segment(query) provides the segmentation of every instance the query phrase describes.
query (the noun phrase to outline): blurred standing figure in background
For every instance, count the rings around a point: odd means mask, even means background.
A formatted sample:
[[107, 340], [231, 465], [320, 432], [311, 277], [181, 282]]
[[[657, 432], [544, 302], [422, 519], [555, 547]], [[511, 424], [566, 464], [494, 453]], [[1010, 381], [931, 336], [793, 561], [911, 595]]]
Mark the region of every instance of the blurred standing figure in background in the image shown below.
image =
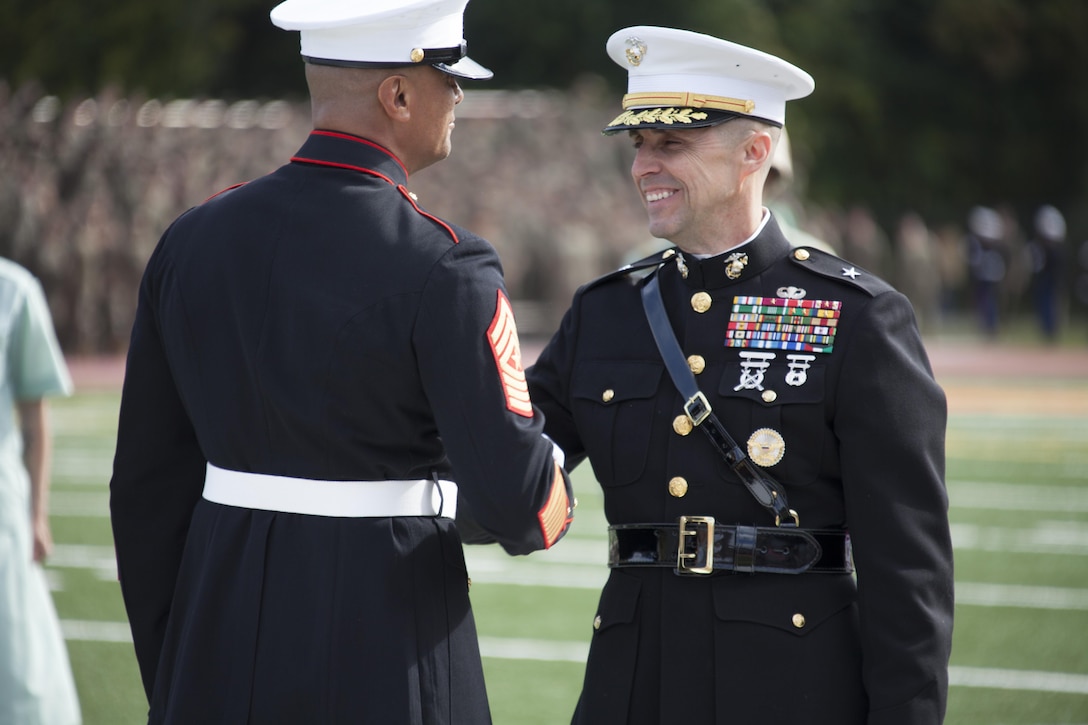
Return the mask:
[[977, 205], [969, 211], [967, 230], [968, 261], [974, 293], [974, 306], [983, 333], [990, 338], [998, 336], [1000, 324], [1001, 290], [1008, 271], [1007, 252], [1003, 244], [1004, 223], [1000, 215], [992, 208]]
[[518, 337], [497, 254], [488, 241], [426, 212], [406, 186], [410, 175], [449, 156], [456, 106], [464, 99], [458, 77], [488, 79], [492, 73], [465, 56], [462, 16], [467, 0], [289, 0], [271, 10], [274, 24], [299, 31], [315, 128], [288, 165], [186, 211], [163, 235], [144, 274], [127, 361], [111, 490], [111, 509], [120, 580], [150, 711], [149, 722], [188, 725], [376, 723], [488, 724], [490, 717], [458, 523], [463, 512], [512, 555], [551, 547], [566, 531], [573, 515], [570, 485], [527, 392]]
[[795, 246], [811, 246], [832, 254], [836, 253], [834, 247], [827, 241], [818, 237], [802, 228], [802, 220], [805, 212], [803, 203], [798, 194], [790, 140], [787, 132], [784, 127], [772, 158], [771, 166], [764, 189], [764, 203], [774, 215], [786, 238]]
[[1047, 340], [1051, 342], [1057, 341], [1059, 331], [1062, 301], [1066, 227], [1064, 216], [1054, 206], [1046, 205], [1038, 209], [1034, 221], [1034, 233], [1029, 243], [1031, 257], [1034, 306], [1040, 328]]
[[843, 222], [843, 238], [841, 256], [874, 275], [882, 276], [887, 274], [892, 254], [888, 237], [877, 221], [871, 210], [861, 205], [854, 205], [848, 211]]
[[618, 31], [607, 42], [608, 55], [629, 73], [623, 113], [604, 129], [634, 144], [631, 178], [646, 209], [651, 235], [676, 245], [580, 287], [560, 327], [528, 372], [531, 394], [546, 415], [545, 430], [564, 450], [571, 467], [588, 459], [603, 491], [609, 530], [609, 573], [595, 619], [575, 725], [773, 724], [836, 725], [938, 725], [945, 713], [953, 613], [952, 552], [944, 478], [946, 407], [905, 295], [853, 263], [810, 246], [792, 246], [762, 198], [788, 102], [813, 92], [812, 76], [776, 57], [707, 35], [642, 25]]
[[42, 566], [53, 546], [48, 516], [48, 496], [52, 442], [46, 396], [71, 394], [72, 384], [55, 335], [47, 303], [39, 282], [27, 269], [0, 257], [0, 363], [3, 367], [0, 410], [0, 723], [7, 725], [78, 725], [82, 718], [66, 648]]
[[902, 215], [897, 226], [894, 250], [896, 286], [911, 300], [920, 329], [924, 333], [932, 332], [939, 321], [942, 278], [937, 256], [935, 236], [919, 213], [911, 211]]

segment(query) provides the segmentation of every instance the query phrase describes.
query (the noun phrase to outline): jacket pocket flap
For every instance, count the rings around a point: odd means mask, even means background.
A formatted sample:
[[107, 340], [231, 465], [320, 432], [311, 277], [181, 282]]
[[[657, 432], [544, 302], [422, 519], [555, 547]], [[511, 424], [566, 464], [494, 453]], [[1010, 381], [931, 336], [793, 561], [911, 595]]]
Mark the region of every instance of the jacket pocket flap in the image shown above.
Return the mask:
[[[749, 622], [773, 627], [802, 636], [853, 603], [856, 598], [855, 583], [849, 575], [768, 575], [781, 579], [767, 588], [758, 586], [758, 591], [742, 585], [748, 582], [739, 582], [742, 586], [717, 586], [714, 592], [714, 605], [716, 617], [723, 621]], [[796, 577], [805, 577], [809, 581], [797, 582]], [[755, 577], [749, 581], [754, 583], [761, 577]], [[788, 586], [793, 579], [795, 586]]]
[[599, 624], [596, 628], [600, 631], [619, 624], [628, 624], [634, 621], [637, 609], [641, 582], [638, 578], [621, 572], [613, 572], [602, 594], [598, 609]]
[[627, 400], [652, 398], [658, 389], [663, 369], [661, 364], [649, 362], [642, 363], [636, 362], [600, 361], [583, 363], [577, 367], [572, 380], [572, 397], [596, 401], [602, 404], [614, 404]]

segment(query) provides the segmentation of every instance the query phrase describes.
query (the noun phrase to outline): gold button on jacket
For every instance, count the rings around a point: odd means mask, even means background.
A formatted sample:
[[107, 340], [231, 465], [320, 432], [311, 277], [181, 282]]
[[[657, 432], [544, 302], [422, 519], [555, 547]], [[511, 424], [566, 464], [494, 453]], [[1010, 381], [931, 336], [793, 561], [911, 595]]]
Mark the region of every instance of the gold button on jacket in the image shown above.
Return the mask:
[[682, 477], [674, 477], [669, 481], [668, 486], [669, 493], [674, 497], [679, 498], [685, 496], [688, 490], [688, 482]]
[[685, 414], [675, 417], [672, 425], [674, 432], [682, 436], [688, 435], [693, 431], [694, 426], [690, 418]]

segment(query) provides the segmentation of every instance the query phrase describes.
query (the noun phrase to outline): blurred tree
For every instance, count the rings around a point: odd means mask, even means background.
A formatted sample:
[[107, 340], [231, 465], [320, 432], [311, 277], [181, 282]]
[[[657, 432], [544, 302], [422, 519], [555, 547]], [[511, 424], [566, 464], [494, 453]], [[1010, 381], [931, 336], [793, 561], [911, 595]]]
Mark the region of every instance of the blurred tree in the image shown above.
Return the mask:
[[16, 86], [34, 80], [55, 94], [65, 97], [94, 94], [106, 87], [161, 96], [218, 95], [227, 96], [300, 94], [305, 90], [297, 54], [297, 36], [280, 31], [268, 22], [269, 4], [260, 0], [86, 0], [4, 0], [0, 5], [0, 76]]
[[[799, 166], [810, 168], [807, 193], [819, 202], [870, 204], [887, 221], [909, 206], [932, 221], [957, 220], [972, 203], [1013, 203], [1024, 215], [1042, 203], [1084, 208], [1088, 193], [1088, 4], [1082, 0], [693, 0], [667, 4], [656, 0], [556, 0], [513, 4], [508, 0], [471, 0], [464, 18], [472, 55], [497, 73], [489, 88], [536, 87], [569, 88], [585, 75], [599, 77], [618, 94], [626, 77], [604, 54], [603, 41], [618, 28], [640, 24], [663, 24], [712, 34], [773, 52], [807, 69], [818, 81], [815, 95], [791, 109], [790, 127]], [[97, 93], [106, 88], [165, 97], [302, 97], [304, 88], [296, 36], [273, 27], [266, 17], [275, 0], [3, 0], [0, 4], [0, 78], [15, 88], [34, 80], [62, 98]]]
[[[757, 0], [690, 0], [670, 5], [653, 0], [628, 0], [622, 3], [579, 0], [556, 0], [546, 3], [523, 3], [512, 13], [510, 0], [471, 0], [465, 14], [466, 33], [473, 57], [496, 69], [496, 83], [504, 85], [565, 88], [577, 77], [584, 74], [601, 75], [617, 90], [625, 84], [626, 74], [609, 60], [604, 51], [604, 41], [616, 30], [633, 25], [664, 25], [726, 37], [737, 42], [783, 51], [776, 39], [776, 22], [764, 2]], [[511, 23], [512, 15], [517, 17], [516, 25]]]

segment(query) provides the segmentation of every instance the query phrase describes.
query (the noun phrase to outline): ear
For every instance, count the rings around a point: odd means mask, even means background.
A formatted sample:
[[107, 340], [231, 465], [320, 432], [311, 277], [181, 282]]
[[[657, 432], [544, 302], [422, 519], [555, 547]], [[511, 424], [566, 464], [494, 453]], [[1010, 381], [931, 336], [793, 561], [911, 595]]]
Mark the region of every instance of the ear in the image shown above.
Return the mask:
[[750, 136], [746, 141], [744, 149], [745, 153], [744, 160], [746, 164], [751, 165], [753, 169], [761, 167], [765, 163], [770, 163], [771, 156], [773, 149], [773, 141], [769, 132], [763, 131], [757, 131]]
[[386, 77], [380, 84], [377, 93], [379, 102], [388, 117], [398, 121], [406, 121], [410, 119], [409, 101], [410, 95], [410, 81], [406, 75], [397, 74]]

